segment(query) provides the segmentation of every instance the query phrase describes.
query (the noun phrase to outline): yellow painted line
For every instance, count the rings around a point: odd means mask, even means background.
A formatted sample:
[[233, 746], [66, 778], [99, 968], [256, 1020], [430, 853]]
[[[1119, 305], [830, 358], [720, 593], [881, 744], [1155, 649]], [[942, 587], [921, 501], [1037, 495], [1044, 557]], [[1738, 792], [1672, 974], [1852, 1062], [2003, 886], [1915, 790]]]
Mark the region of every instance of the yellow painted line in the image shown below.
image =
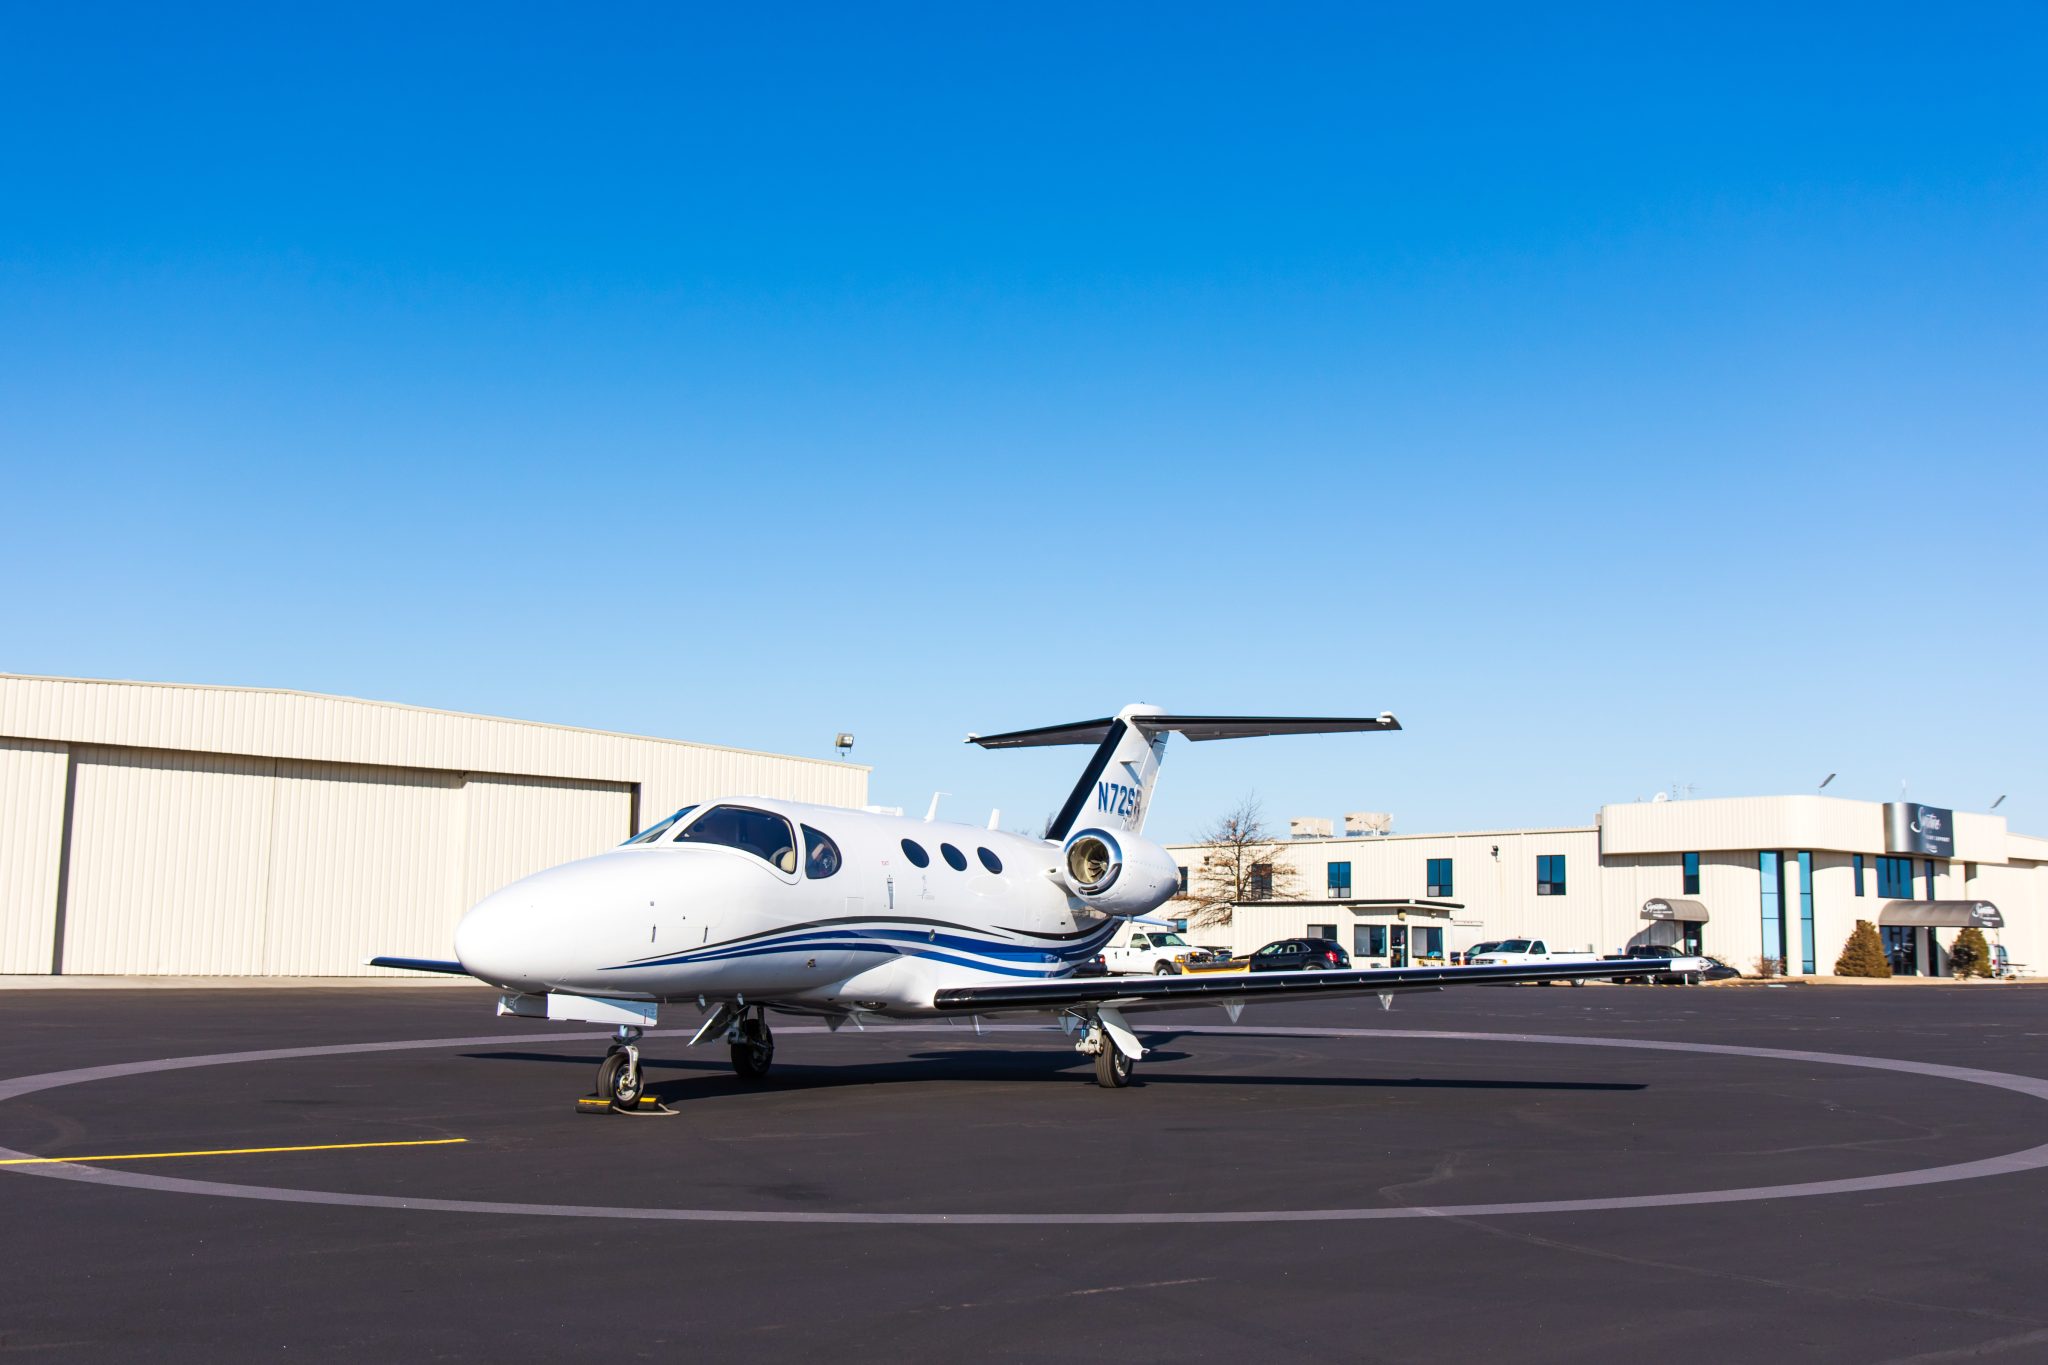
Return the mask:
[[152, 1159], [345, 1150], [371, 1148], [410, 1147], [466, 1143], [466, 1138], [393, 1141], [267, 1147], [85, 1156], [20, 1158], [0, 1160], [0, 1166], [13, 1166], [35, 1164], [84, 1163]]

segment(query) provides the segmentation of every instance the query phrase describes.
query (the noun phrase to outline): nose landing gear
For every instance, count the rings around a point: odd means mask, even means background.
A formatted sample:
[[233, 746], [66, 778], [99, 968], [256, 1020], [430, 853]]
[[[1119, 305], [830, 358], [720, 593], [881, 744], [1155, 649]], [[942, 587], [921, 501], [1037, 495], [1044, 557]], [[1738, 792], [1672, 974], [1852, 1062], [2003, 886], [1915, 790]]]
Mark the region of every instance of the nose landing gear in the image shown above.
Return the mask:
[[614, 1112], [640, 1114], [671, 1114], [675, 1112], [646, 1092], [638, 1045], [642, 1030], [621, 1024], [598, 1069], [596, 1091], [578, 1101], [578, 1111], [588, 1113]]

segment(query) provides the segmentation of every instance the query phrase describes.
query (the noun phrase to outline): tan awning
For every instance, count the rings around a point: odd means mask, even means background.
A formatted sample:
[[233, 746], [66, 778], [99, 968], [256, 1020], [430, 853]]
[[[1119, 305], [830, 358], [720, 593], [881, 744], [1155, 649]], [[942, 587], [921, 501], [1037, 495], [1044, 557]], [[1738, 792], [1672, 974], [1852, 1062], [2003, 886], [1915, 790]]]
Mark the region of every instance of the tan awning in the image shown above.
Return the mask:
[[1919, 901], [1891, 899], [1881, 907], [1878, 922], [1882, 925], [1998, 929], [2004, 927], [2003, 915], [1994, 904], [1986, 901], [1954, 900]]
[[1643, 905], [1642, 918], [1650, 920], [1703, 923], [1709, 920], [1708, 910], [1701, 901], [1693, 899], [1667, 898], [1652, 898]]

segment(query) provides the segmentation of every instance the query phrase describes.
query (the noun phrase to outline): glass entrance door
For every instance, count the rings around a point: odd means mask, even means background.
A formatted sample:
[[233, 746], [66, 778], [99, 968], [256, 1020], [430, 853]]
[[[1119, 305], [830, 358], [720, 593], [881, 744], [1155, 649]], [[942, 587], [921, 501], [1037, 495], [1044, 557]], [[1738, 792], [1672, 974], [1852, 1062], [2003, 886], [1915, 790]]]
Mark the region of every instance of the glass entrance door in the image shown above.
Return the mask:
[[1408, 930], [1406, 925], [1393, 925], [1389, 929], [1390, 945], [1390, 967], [1401, 968], [1409, 965], [1408, 952]]
[[1895, 976], [1914, 976], [1919, 974], [1918, 935], [1914, 926], [1883, 926], [1881, 930], [1885, 953]]
[[1679, 948], [1684, 955], [1697, 956], [1703, 953], [1701, 926], [1699, 922], [1681, 921], [1678, 926], [1680, 930]]

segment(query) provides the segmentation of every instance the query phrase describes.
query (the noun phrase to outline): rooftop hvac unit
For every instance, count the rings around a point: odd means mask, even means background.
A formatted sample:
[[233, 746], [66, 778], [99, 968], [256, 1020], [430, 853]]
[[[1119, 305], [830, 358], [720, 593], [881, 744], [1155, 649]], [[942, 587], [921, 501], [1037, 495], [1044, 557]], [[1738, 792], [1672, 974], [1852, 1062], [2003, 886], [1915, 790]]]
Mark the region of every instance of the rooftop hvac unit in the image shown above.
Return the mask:
[[1289, 820], [1290, 839], [1327, 839], [1333, 836], [1333, 822], [1327, 818], [1303, 817]]
[[1353, 812], [1345, 815], [1345, 831], [1348, 836], [1363, 835], [1385, 835], [1391, 832], [1392, 814], [1385, 812]]

